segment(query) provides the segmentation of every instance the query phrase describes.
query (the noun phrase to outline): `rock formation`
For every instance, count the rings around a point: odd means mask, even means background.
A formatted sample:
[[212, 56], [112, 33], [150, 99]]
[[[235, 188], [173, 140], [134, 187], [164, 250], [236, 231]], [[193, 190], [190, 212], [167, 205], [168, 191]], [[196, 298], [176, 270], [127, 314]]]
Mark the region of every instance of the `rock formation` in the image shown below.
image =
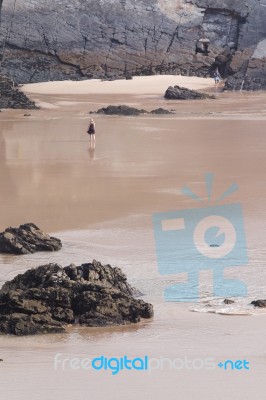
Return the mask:
[[64, 268], [57, 264], [49, 264], [28, 270], [23, 274], [18, 275], [12, 280], [5, 283], [0, 291], [0, 333], [19, 335], [62, 332], [66, 329], [67, 325], [77, 323], [83, 326], [93, 327], [97, 326], [120, 325], [139, 322], [141, 318], [151, 318], [153, 314], [153, 306], [132, 296], [141, 294], [129, 285], [125, 276], [119, 268], [113, 268], [109, 265], [104, 266], [94, 260], [93, 262], [79, 266], [72, 264]]
[[263, 300], [259, 299], [261, 300], [256, 300], [251, 302], [251, 305], [255, 305], [253, 306], [260, 308], [265, 308], [266, 306], [266, 300]]
[[[143, 74], [166, 73], [208, 76], [217, 65], [224, 77], [229, 77], [227, 88], [232, 89], [258, 89], [266, 87], [265, 75], [266, 39], [266, 0], [100, 0], [63, 0], [59, 2], [52, 0], [3, 0], [1, 14], [1, 33], [2, 71], [20, 83], [67, 79], [98, 78], [112, 78]], [[203, 36], [210, 40], [209, 53], [204, 55], [200, 50], [198, 40]]]
[[224, 299], [223, 303], [229, 305], [229, 304], [233, 304], [236, 302], [233, 300], [229, 299], [225, 298], [227, 299]]
[[135, 116], [143, 114], [172, 114], [174, 113], [170, 111], [162, 108], [158, 108], [153, 110], [150, 112], [143, 109], [138, 109], [134, 107], [130, 107], [125, 105], [120, 105], [116, 106], [114, 105], [110, 105], [97, 110], [96, 113], [100, 114], [111, 115], [131, 116]]
[[51, 237], [46, 233], [42, 231], [35, 225], [31, 223], [26, 224], [22, 225], [18, 228], [8, 228], [3, 232], [0, 233], [0, 253], [22, 254], [26, 254], [33, 253], [37, 251], [56, 251], [62, 249], [62, 244], [60, 240], [54, 237]]
[[202, 93], [175, 85], [174, 87], [170, 86], [166, 91], [164, 96], [166, 99], [173, 100], [185, 100], [204, 99], [215, 99], [215, 98], [212, 94], [211, 96], [207, 94], [203, 93]]
[[37, 109], [36, 105], [32, 101], [28, 99], [26, 95], [18, 90], [10, 79], [4, 76], [0, 75], [0, 108], [26, 109]]
[[143, 109], [138, 109], [134, 107], [130, 107], [125, 105], [120, 105], [116, 106], [115, 105], [111, 105], [102, 108], [98, 110], [97, 111], [98, 114], [113, 115], [114, 115], [134, 116], [147, 113], [147, 111]]

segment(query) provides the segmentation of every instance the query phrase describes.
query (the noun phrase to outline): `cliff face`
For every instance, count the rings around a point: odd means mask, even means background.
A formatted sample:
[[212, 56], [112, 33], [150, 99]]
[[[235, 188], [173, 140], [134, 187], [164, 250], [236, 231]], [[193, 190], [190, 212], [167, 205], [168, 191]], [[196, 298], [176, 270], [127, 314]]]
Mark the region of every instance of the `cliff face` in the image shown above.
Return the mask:
[[[0, 37], [3, 57], [2, 64], [2, 72], [7, 74], [20, 83], [60, 79], [81, 79], [85, 77], [117, 77], [130, 74], [173, 73], [206, 76], [217, 64], [225, 76], [231, 76], [228, 81], [228, 87], [232, 88], [240, 86], [244, 78], [244, 87], [251, 89], [266, 88], [265, 75], [266, 39], [266, 0], [105, 0], [63, 0], [59, 1], [49, 0], [2, 0], [1, 29]], [[196, 43], [203, 33], [210, 40], [209, 55], [196, 53]]]

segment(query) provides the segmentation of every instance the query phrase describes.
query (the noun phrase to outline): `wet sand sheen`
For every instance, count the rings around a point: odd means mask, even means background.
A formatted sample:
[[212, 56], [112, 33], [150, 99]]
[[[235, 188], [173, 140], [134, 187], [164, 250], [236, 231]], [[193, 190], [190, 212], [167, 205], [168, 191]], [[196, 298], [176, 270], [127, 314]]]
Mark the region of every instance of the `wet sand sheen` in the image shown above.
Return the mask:
[[[85, 262], [95, 258], [124, 268], [129, 280], [147, 294], [145, 300], [155, 303], [155, 317], [153, 321], [132, 327], [97, 330], [71, 328], [69, 334], [23, 338], [0, 338], [1, 356], [6, 362], [1, 365], [2, 391], [12, 399], [26, 399], [54, 399], [60, 395], [67, 399], [83, 399], [91, 392], [98, 398], [135, 399], [136, 395], [157, 400], [163, 396], [168, 399], [187, 398], [200, 400], [214, 395], [218, 400], [234, 396], [239, 397], [256, 393], [256, 398], [263, 398], [265, 367], [264, 331], [265, 317], [223, 316], [188, 312], [192, 305], [163, 302], [162, 290], [173, 278], [160, 276], [157, 269], [151, 218], [151, 213], [196, 207], [195, 203], [182, 195], [180, 190], [185, 184], [205, 199], [204, 173], [212, 171], [216, 176], [213, 195], [216, 199], [235, 180], [240, 190], [227, 201], [241, 202], [245, 213], [245, 225], [249, 245], [250, 269], [238, 269], [228, 272], [249, 283], [252, 295], [263, 294], [266, 281], [265, 268], [265, 237], [259, 233], [265, 231], [265, 155], [266, 151], [265, 122], [265, 94], [221, 94], [216, 102], [167, 103], [158, 95], [143, 97], [132, 94], [55, 95], [34, 93], [33, 97], [56, 107], [32, 112], [30, 117], [23, 117], [22, 111], [8, 111], [1, 113], [0, 142], [1, 181], [2, 185], [0, 208], [1, 216], [1, 229], [30, 220], [49, 232], [55, 232], [63, 239], [65, 246], [61, 252], [48, 255], [50, 261], [66, 264]], [[190, 370], [155, 371], [151, 376], [135, 372], [126, 372], [114, 377], [107, 372], [96, 374], [88, 371], [54, 370], [53, 360], [56, 352], [68, 356], [88, 357], [101, 355], [118, 357], [122, 355], [179, 358], [214, 357], [217, 362], [228, 358], [249, 359], [254, 369], [247, 374], [240, 372], [237, 377], [224, 371]], [[89, 116], [87, 112], [108, 104], [126, 103], [150, 109], [160, 106], [178, 111], [174, 116], [128, 118], [96, 116], [97, 140], [95, 149], [90, 148], [86, 131]], [[32, 256], [15, 257], [1, 256], [1, 283], [27, 268], [45, 263], [48, 256], [39, 253]]]

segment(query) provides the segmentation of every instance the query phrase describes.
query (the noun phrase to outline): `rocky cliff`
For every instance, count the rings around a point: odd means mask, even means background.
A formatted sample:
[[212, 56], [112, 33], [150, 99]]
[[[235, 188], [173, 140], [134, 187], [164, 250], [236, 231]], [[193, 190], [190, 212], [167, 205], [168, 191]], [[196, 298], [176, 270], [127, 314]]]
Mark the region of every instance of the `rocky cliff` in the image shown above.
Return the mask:
[[[266, 88], [265, 72], [266, 42], [266, 0], [63, 0], [59, 1], [49, 0], [2, 0], [1, 33], [2, 73], [8, 74], [19, 83], [66, 79], [78, 79], [95, 77], [111, 78], [134, 74], [168, 73], [205, 76], [211, 73], [215, 66], [219, 66], [223, 75], [229, 78], [226, 86], [231, 89], [242, 87], [249, 89]], [[195, 52], [197, 41], [202, 35], [210, 40], [209, 55]]]

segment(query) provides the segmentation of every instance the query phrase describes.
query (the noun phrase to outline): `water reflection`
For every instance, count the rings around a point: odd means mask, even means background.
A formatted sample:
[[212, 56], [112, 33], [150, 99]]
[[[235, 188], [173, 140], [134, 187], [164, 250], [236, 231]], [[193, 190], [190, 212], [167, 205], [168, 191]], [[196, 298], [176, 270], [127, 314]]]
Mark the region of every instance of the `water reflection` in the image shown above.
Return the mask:
[[95, 155], [96, 145], [95, 141], [93, 142], [91, 141], [88, 149], [90, 160], [95, 160]]

